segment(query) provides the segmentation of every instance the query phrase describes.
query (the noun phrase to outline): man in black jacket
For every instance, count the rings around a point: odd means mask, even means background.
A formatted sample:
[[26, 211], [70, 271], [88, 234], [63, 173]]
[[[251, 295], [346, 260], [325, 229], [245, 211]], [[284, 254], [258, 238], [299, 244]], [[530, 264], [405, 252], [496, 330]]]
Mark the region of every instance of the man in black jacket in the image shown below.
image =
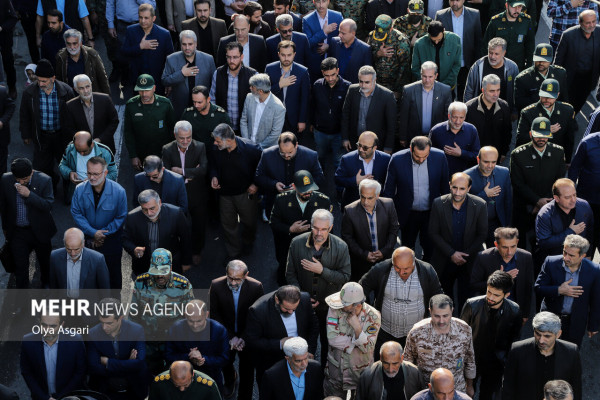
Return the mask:
[[487, 291], [485, 295], [468, 299], [463, 308], [461, 318], [471, 326], [472, 330], [475, 355], [478, 376], [481, 378], [479, 400], [493, 400], [500, 392], [504, 365], [511, 346], [519, 337], [521, 325], [521, 314], [518, 304], [508, 299], [513, 283], [512, 277], [506, 272], [496, 271], [487, 279]]

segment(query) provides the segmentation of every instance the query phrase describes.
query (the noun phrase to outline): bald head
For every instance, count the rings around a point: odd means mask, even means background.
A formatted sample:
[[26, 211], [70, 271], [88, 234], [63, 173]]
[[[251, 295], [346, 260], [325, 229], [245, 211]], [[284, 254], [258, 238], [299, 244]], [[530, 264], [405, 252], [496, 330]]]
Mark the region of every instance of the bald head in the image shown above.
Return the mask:
[[76, 151], [82, 155], [87, 155], [91, 152], [93, 145], [92, 136], [90, 132], [84, 131], [79, 131], [73, 136], [73, 141]]
[[452, 399], [454, 395], [454, 377], [451, 371], [447, 369], [443, 368], [438, 368], [432, 372], [430, 379], [429, 389], [433, 392], [433, 397], [437, 399]]
[[481, 148], [479, 153], [479, 157], [486, 156], [495, 156], [497, 160], [499, 154], [497, 149], [495, 147], [491, 146], [485, 146]]
[[176, 361], [171, 364], [170, 369], [170, 374], [172, 383], [181, 391], [185, 391], [191, 383], [193, 376], [193, 371], [192, 364], [187, 361]]
[[392, 255], [392, 261], [393, 267], [396, 272], [403, 281], [407, 281], [413, 272], [415, 268], [415, 258], [414, 251], [407, 247], [403, 246], [395, 250]]
[[73, 261], [77, 261], [80, 257], [84, 247], [85, 243], [85, 239], [84, 234], [80, 229], [76, 228], [70, 228], [65, 231], [63, 239], [64, 245], [66, 251]]
[[479, 169], [483, 176], [489, 176], [493, 171], [496, 165], [498, 160], [499, 154], [496, 148], [491, 146], [486, 146], [481, 148], [478, 157], [478, 165]]

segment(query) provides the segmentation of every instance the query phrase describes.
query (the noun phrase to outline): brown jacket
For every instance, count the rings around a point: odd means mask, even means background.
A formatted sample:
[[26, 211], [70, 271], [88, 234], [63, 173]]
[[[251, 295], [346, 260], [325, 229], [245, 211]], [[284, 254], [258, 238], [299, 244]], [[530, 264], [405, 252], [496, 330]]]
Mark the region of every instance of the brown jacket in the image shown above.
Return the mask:
[[[97, 51], [88, 46], [82, 45], [81, 48], [81, 54], [84, 58], [84, 72], [90, 79], [92, 83], [92, 91], [104, 93], [110, 96], [110, 89], [108, 80], [103, 63]], [[67, 63], [70, 57], [65, 47], [57, 52], [55, 68], [57, 81], [58, 80], [66, 83], [73, 88], [73, 82], [68, 82]]]

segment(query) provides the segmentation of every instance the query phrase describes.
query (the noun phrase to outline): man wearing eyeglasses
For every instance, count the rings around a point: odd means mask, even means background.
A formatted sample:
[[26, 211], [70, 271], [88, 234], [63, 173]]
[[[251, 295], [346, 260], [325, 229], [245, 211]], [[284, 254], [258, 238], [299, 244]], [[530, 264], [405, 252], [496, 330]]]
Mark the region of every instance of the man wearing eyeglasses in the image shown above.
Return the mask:
[[147, 189], [155, 190], [161, 196], [161, 201], [179, 207], [186, 213], [188, 209], [188, 201], [184, 178], [180, 175], [170, 171], [165, 168], [162, 160], [157, 156], [152, 155], [145, 158], [143, 166], [144, 171], [136, 174], [134, 178], [135, 186], [133, 197], [132, 199], [134, 207], [137, 207], [138, 194]]

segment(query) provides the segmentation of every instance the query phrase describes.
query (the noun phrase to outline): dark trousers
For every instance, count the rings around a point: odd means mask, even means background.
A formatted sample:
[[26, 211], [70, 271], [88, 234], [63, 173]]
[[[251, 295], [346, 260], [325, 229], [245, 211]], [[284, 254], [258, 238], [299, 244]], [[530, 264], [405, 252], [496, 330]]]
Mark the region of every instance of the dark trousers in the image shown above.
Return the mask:
[[258, 198], [256, 194], [251, 196], [246, 193], [232, 196], [220, 196], [219, 200], [220, 206], [220, 218], [224, 234], [227, 251], [230, 257], [238, 257], [241, 253], [244, 247], [247, 248], [252, 245], [255, 239], [257, 226], [257, 200]]
[[[198, 204], [190, 207], [189, 213], [190, 217], [192, 233], [192, 250], [194, 255], [200, 255], [204, 246], [205, 241], [206, 219], [206, 207], [205, 202], [202, 204]], [[191, 204], [188, 197], [188, 204]]]
[[247, 349], [241, 352], [234, 350], [230, 350], [229, 361], [223, 368], [224, 381], [226, 386], [232, 386], [235, 382], [235, 370], [234, 363], [236, 354], [238, 355], [239, 361], [239, 375], [238, 400], [252, 400], [254, 381], [254, 366], [252, 362], [252, 356]]
[[278, 263], [277, 276], [277, 282], [280, 287], [287, 284], [285, 275], [286, 271], [287, 262], [287, 258], [292, 238], [288, 235], [285, 236], [278, 232], [272, 229], [274, 241], [276, 254], [276, 258]]
[[380, 328], [377, 338], [374, 350], [374, 361], [379, 361], [380, 357], [380, 352], [381, 346], [385, 343], [389, 341], [394, 341], [399, 343], [404, 349], [406, 342], [406, 336], [399, 338], [393, 336], [387, 332]]
[[328, 347], [327, 330], [327, 321], [328, 307], [320, 307], [315, 309], [315, 313], [317, 317], [319, 325], [319, 335], [321, 347], [321, 352], [320, 356], [321, 368], [324, 372], [327, 362]]
[[121, 267], [122, 249], [120, 246], [121, 235], [120, 235], [114, 239], [110, 236], [107, 237], [103, 246], [99, 247], [92, 247], [93, 238], [86, 238], [86, 247], [87, 247], [99, 252], [104, 255], [105, 260], [109, 274], [110, 288], [120, 290], [122, 287], [122, 272]]
[[455, 312], [461, 313], [460, 312], [470, 293], [469, 284], [471, 273], [471, 264], [467, 263], [459, 266], [448, 260], [442, 273], [440, 279], [440, 283], [445, 294], [454, 299], [454, 284], [457, 283], [457, 297], [454, 308]]
[[20, 20], [27, 40], [29, 53], [33, 64], [37, 64], [40, 58], [40, 54], [39, 49], [36, 42], [36, 34], [35, 25], [37, 16], [35, 12], [28, 12], [20, 14]]
[[431, 247], [428, 230], [430, 211], [417, 211], [411, 210], [407, 222], [401, 229], [401, 240], [402, 246], [405, 246], [415, 250], [417, 235], [420, 239], [420, 244], [423, 250], [423, 260], [428, 262], [431, 257]]
[[456, 92], [457, 96], [456, 95], [456, 100], [462, 102], [464, 97], [464, 93], [466, 85], [466, 83], [469, 71], [469, 67], [465, 66], [460, 68], [457, 78]]
[[500, 392], [502, 380], [503, 370], [501, 365], [496, 366], [487, 364], [486, 363], [478, 374], [479, 382], [479, 400], [500, 400]]
[[[8, 144], [4, 144], [0, 145], [0, 176], [5, 173], [7, 172], [7, 168], [8, 150]], [[5, 134], [9, 134], [10, 136], [10, 132], [6, 132]]]
[[29, 288], [29, 257], [32, 250], [36, 252], [36, 257], [40, 265], [41, 279], [42, 287], [48, 286], [49, 282], [50, 256], [52, 248], [50, 238], [48, 241], [40, 242], [35, 237], [31, 227], [24, 228], [16, 227], [9, 241], [13, 255], [14, 261], [16, 266], [15, 270], [16, 284], [17, 288]]
[[583, 337], [575, 337], [571, 329], [571, 325], [572, 323], [570, 314], [560, 314], [561, 324], [561, 331], [562, 329], [561, 339], [575, 344], [580, 348], [582, 343]]
[[125, 40], [128, 26], [133, 25], [116, 19], [115, 23], [115, 27], [117, 32], [117, 42], [116, 46], [117, 48], [115, 60], [113, 62], [113, 69], [117, 69], [121, 77], [121, 81], [124, 86], [132, 84], [137, 77], [133, 77], [130, 81], [129, 70], [129, 59], [120, 52]]
[[569, 89], [569, 98], [570, 102], [573, 107], [576, 114], [579, 112], [585, 103], [590, 93], [595, 87], [596, 82], [592, 82], [592, 71], [582, 73], [576, 71], [572, 86]]
[[520, 239], [517, 247], [527, 250], [527, 233], [533, 229], [535, 224], [535, 218], [537, 217], [527, 210], [527, 206], [519, 203], [513, 205], [513, 226], [518, 229]]
[[6, 31], [0, 32], [0, 51], [2, 55], [2, 59], [4, 70], [6, 75], [6, 79], [9, 90], [16, 88], [16, 74], [14, 58], [13, 53], [13, 29]]
[[590, 251], [589, 249], [588, 254], [593, 260], [594, 256], [595, 250], [600, 247], [600, 204], [596, 204], [590, 203], [595, 221], [593, 235], [593, 242], [590, 247]]
[[55, 165], [58, 165], [61, 161], [65, 146], [64, 141], [59, 130], [51, 134], [44, 133], [43, 131], [38, 131], [38, 143], [34, 143], [33, 168], [44, 173], [52, 178], [54, 190], [55, 189], [60, 179], [60, 175], [55, 170]]
[[488, 220], [488, 231], [486, 239], [486, 247], [489, 248], [494, 247], [494, 232], [497, 228], [501, 226], [500, 222], [498, 218], [495, 218]]

